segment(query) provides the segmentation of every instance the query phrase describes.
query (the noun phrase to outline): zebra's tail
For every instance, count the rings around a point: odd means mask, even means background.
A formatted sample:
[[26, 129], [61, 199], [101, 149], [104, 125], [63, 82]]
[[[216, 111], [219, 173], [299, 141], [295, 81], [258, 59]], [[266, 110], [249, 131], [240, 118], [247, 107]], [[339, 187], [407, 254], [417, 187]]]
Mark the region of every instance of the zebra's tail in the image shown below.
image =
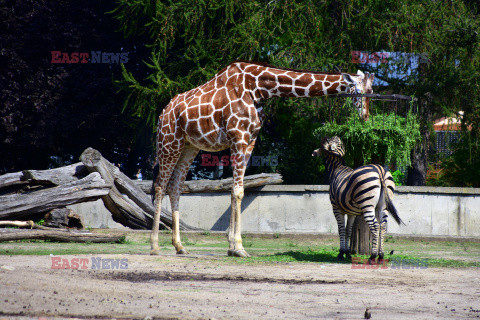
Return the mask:
[[154, 166], [153, 171], [153, 178], [151, 192], [152, 203], [154, 203], [155, 199], [155, 183], [157, 179], [159, 172], [159, 167], [158, 163]]
[[398, 225], [405, 224], [401, 219], [399, 216], [398, 212], [393, 203], [393, 199], [390, 198], [389, 194], [388, 189], [385, 183], [385, 177], [382, 177], [381, 181], [382, 183], [382, 187], [384, 194], [386, 204], [386, 208], [397, 223]]
[[387, 209], [391, 214], [394, 219], [397, 223], [399, 225], [403, 224], [404, 226], [405, 224], [401, 219], [399, 216], [398, 212], [393, 204], [393, 203], [389, 197], [388, 198], [388, 194], [386, 191], [386, 201]]

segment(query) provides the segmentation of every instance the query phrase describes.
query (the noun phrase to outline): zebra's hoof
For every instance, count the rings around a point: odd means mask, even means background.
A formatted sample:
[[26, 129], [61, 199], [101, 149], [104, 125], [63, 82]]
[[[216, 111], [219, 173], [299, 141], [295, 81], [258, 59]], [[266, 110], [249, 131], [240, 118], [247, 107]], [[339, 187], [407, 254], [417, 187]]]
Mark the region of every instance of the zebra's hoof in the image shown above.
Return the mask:
[[186, 250], [182, 248], [182, 249], [179, 250], [175, 253], [178, 255], [184, 254], [188, 254], [190, 253]]
[[376, 264], [376, 255], [371, 255], [369, 259], [368, 260], [368, 264], [371, 265]]
[[343, 255], [343, 253], [340, 253], [337, 257], [337, 261], [340, 261], [338, 262], [343, 261], [345, 260], [345, 259]]

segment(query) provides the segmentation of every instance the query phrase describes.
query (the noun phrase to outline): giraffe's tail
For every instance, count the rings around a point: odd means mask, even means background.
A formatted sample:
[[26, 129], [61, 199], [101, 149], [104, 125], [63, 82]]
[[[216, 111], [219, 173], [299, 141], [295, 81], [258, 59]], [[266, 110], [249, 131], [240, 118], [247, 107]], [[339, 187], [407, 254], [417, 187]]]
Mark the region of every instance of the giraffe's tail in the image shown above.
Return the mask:
[[151, 192], [152, 203], [154, 203], [155, 199], [155, 185], [159, 172], [159, 167], [158, 163], [154, 166], [153, 171], [153, 178]]

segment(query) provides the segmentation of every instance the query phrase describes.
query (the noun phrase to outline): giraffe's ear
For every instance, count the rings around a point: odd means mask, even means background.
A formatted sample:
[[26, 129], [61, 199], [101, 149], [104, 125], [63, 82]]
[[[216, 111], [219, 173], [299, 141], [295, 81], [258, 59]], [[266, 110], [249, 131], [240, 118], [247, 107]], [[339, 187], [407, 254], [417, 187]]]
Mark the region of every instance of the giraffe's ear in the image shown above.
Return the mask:
[[346, 73], [342, 73], [343, 80], [348, 84], [351, 85], [355, 85], [356, 83], [356, 82], [352, 75]]
[[357, 72], [357, 76], [358, 75], [363, 77], [364, 75], [364, 73], [360, 70], [358, 70]]

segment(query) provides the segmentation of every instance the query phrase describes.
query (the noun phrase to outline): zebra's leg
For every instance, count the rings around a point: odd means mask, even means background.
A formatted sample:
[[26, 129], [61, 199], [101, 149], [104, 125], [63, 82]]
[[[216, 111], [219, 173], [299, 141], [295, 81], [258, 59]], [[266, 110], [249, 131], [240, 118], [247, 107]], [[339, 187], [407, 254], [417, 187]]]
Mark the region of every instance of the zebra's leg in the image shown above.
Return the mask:
[[337, 257], [338, 262], [339, 261], [343, 261], [344, 259], [344, 254], [347, 253], [347, 250], [345, 238], [345, 222], [344, 213], [338, 208], [334, 207], [333, 209], [334, 215], [337, 221], [338, 227], [338, 231], [340, 239], [340, 251]]
[[372, 253], [369, 259], [370, 264], [374, 261], [377, 256], [378, 252], [378, 248], [379, 228], [379, 224], [375, 216], [375, 212], [374, 210], [370, 210], [363, 213], [363, 216], [372, 234]]
[[346, 258], [349, 259], [351, 258], [350, 250], [351, 244], [351, 238], [353, 226], [356, 216], [352, 215], [347, 215], [346, 237]]
[[380, 237], [379, 252], [378, 254], [379, 260], [383, 260], [384, 256], [384, 242], [387, 229], [388, 212], [387, 210], [383, 210], [380, 223]]

